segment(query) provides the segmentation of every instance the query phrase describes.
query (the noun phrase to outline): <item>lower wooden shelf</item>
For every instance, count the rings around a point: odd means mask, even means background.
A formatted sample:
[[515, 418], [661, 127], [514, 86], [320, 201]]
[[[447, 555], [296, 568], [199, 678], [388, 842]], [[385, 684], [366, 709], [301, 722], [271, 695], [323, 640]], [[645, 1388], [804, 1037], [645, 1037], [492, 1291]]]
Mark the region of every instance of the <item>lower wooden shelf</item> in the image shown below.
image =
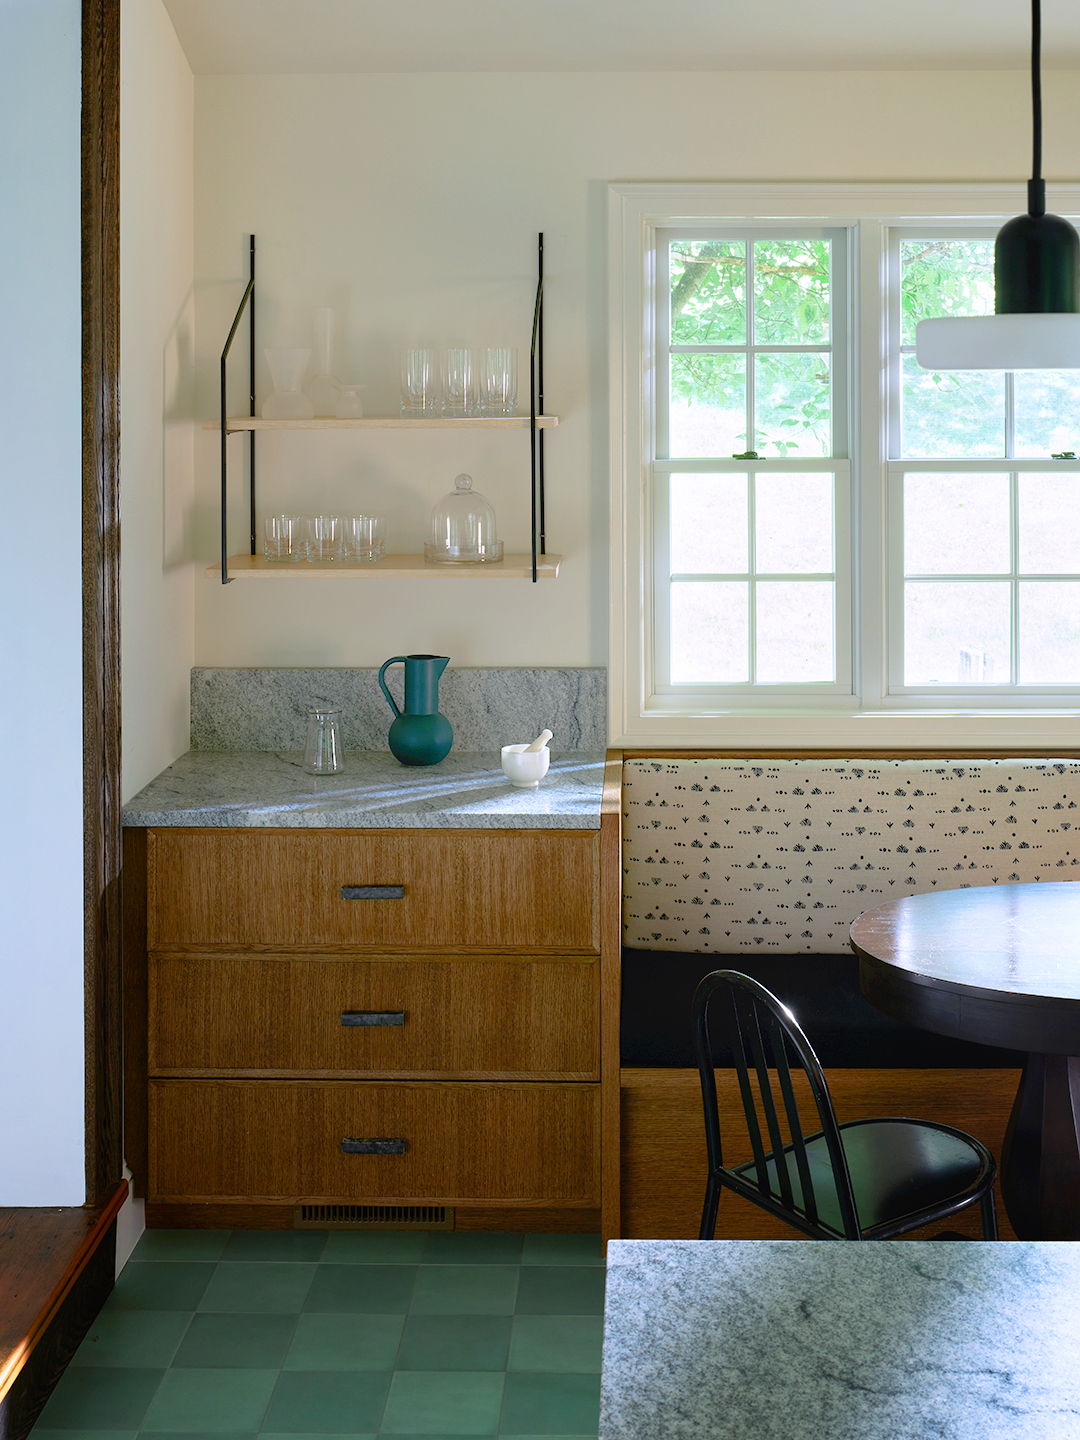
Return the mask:
[[[444, 564], [427, 562], [421, 554], [388, 555], [373, 563], [354, 563], [329, 561], [284, 563], [268, 561], [261, 555], [239, 554], [227, 559], [228, 579], [244, 580], [273, 578], [300, 579], [332, 578], [347, 579], [414, 579], [419, 577], [438, 579], [532, 579], [532, 557], [527, 554], [507, 554], [501, 562], [482, 564]], [[537, 558], [537, 579], [553, 579], [557, 577], [562, 561], [562, 555], [548, 553]], [[206, 567], [206, 577], [221, 579], [220, 563]]]

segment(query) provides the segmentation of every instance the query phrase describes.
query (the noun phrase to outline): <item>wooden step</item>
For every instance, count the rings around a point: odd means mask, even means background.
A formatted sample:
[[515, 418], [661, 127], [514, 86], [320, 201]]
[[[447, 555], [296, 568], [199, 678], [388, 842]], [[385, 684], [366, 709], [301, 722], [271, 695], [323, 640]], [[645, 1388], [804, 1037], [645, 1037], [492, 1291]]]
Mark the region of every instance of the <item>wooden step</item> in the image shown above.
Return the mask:
[[98, 1206], [0, 1209], [0, 1434], [7, 1440], [20, 1440], [29, 1432], [49, 1394], [113, 1286], [115, 1261], [115, 1219], [128, 1195], [127, 1182], [121, 1182]]

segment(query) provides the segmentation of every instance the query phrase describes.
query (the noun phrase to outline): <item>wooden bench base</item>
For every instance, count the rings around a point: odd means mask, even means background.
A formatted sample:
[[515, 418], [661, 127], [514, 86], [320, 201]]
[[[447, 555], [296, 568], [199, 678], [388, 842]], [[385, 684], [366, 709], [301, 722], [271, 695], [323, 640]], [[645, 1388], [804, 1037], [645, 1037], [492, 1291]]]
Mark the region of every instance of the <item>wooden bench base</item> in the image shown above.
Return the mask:
[[[622, 1237], [629, 1238], [697, 1238], [704, 1192], [706, 1161], [700, 1085], [696, 1070], [623, 1069], [621, 1073], [621, 1129]], [[828, 1070], [827, 1079], [837, 1116], [841, 1122], [876, 1115], [907, 1116], [953, 1124], [980, 1139], [1000, 1159], [1005, 1130], [1020, 1076], [1020, 1070], [846, 1070]], [[723, 1239], [795, 1239], [798, 1233], [739, 1196], [725, 1190], [721, 1201], [716, 1236]], [[749, 1158], [749, 1145], [739, 1148], [736, 1137], [745, 1137], [745, 1122], [733, 1072], [717, 1072], [722, 1133], [732, 1136], [731, 1163]], [[982, 1236], [977, 1206], [950, 1221], [948, 1227], [976, 1239]], [[998, 1193], [997, 1207], [1001, 1239], [1015, 1240]], [[915, 1231], [911, 1238], [929, 1238], [924, 1231]]]
[[101, 1205], [59, 1208], [13, 1208], [0, 1211], [0, 1435], [6, 1440], [23, 1440], [33, 1426], [47, 1398], [113, 1287], [115, 1271], [115, 1220], [129, 1192], [125, 1181]]

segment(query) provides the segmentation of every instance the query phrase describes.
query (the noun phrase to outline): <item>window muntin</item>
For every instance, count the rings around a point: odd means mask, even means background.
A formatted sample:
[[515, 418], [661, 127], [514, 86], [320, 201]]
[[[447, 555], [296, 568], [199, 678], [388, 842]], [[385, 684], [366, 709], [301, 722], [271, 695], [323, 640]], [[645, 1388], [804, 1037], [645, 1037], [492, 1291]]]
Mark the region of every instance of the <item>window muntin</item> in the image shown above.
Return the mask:
[[656, 693], [727, 693], [735, 704], [767, 692], [771, 701], [791, 702], [808, 688], [851, 695], [850, 608], [847, 585], [849, 539], [848, 466], [830, 457], [847, 454], [846, 397], [847, 234], [837, 230], [724, 230], [658, 234], [655, 458], [652, 465], [654, 580], [653, 667]]
[[[890, 693], [900, 696], [981, 690], [988, 695], [1042, 691], [1080, 684], [1080, 552], [1070, 515], [1080, 497], [1080, 475], [1045, 471], [1052, 450], [1080, 449], [1080, 375], [1076, 372], [933, 372], [919, 369], [914, 358], [914, 329], [919, 320], [937, 315], [993, 314], [993, 234], [926, 229], [896, 230], [890, 235], [893, 329], [900, 341], [888, 356], [896, 408], [890, 481], [896, 495], [889, 625], [892, 641]], [[925, 462], [914, 472], [902, 461], [917, 456]], [[1016, 469], [1000, 463], [988, 469], [985, 461], [1017, 461]]]

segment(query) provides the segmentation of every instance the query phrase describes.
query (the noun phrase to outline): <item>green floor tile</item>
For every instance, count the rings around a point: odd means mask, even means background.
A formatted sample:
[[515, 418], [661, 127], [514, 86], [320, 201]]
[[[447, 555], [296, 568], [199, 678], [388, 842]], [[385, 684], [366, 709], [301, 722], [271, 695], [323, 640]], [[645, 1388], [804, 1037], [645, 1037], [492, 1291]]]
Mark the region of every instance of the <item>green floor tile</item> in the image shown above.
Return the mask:
[[508, 1315], [513, 1313], [518, 1277], [518, 1266], [422, 1266], [418, 1270], [410, 1312], [420, 1314], [477, 1314]]
[[416, 1264], [421, 1258], [426, 1238], [426, 1233], [352, 1233], [329, 1233], [322, 1257], [323, 1263], [353, 1263]]
[[228, 1231], [192, 1230], [145, 1230], [139, 1239], [129, 1259], [129, 1263], [147, 1261], [172, 1261], [215, 1262], [220, 1259], [232, 1232]]
[[288, 1261], [317, 1262], [322, 1256], [327, 1240], [326, 1233], [317, 1231], [235, 1231], [226, 1246], [222, 1259], [229, 1261]]
[[233, 1263], [223, 1262], [218, 1265], [198, 1307], [199, 1311], [241, 1313], [300, 1313], [318, 1267], [312, 1264], [262, 1262], [258, 1263]]
[[405, 1317], [401, 1314], [304, 1313], [299, 1317], [293, 1339], [284, 1362], [284, 1369], [311, 1371], [318, 1370], [341, 1371], [363, 1370], [388, 1371], [394, 1368]]
[[167, 1372], [162, 1368], [68, 1367], [41, 1413], [40, 1422], [43, 1429], [137, 1429], [142, 1422]]
[[396, 1369], [411, 1371], [465, 1370], [470, 1371], [502, 1371], [506, 1370], [511, 1331], [510, 1316], [465, 1314], [411, 1314], [406, 1322]]
[[131, 1368], [166, 1368], [170, 1363], [192, 1318], [190, 1311], [136, 1311], [106, 1308], [99, 1313], [70, 1363], [73, 1367], [104, 1366]]
[[[341, 1440], [340, 1435], [323, 1432], [318, 1433], [304, 1432], [270, 1432], [263, 1429], [258, 1440]], [[378, 1440], [377, 1435], [373, 1434], [351, 1434], [348, 1440]]]
[[602, 1315], [604, 1307], [605, 1270], [596, 1266], [521, 1266], [515, 1314]]
[[400, 1314], [408, 1310], [417, 1269], [414, 1265], [336, 1265], [323, 1263], [318, 1268], [303, 1308], [308, 1312], [371, 1313]]
[[521, 1263], [527, 1265], [605, 1265], [601, 1237], [597, 1234], [538, 1234], [525, 1236]]
[[490, 1264], [520, 1264], [524, 1236], [512, 1233], [480, 1233], [476, 1232], [450, 1233], [430, 1232], [427, 1237], [422, 1259], [424, 1264], [467, 1264], [471, 1265]]
[[274, 1433], [351, 1435], [378, 1430], [390, 1380], [389, 1374], [372, 1372], [314, 1372], [282, 1371], [266, 1416], [265, 1429]]
[[603, 1316], [517, 1314], [514, 1319], [508, 1369], [519, 1371], [582, 1373], [599, 1373], [601, 1368]]
[[[185, 1431], [178, 1432], [154, 1432], [156, 1440], [204, 1440], [207, 1432]], [[213, 1432], [215, 1440], [259, 1440], [254, 1432], [227, 1432]], [[69, 1437], [69, 1440], [76, 1440], [76, 1437]]]
[[216, 1270], [213, 1264], [182, 1261], [168, 1262], [150, 1261], [126, 1265], [119, 1276], [107, 1302], [107, 1309], [173, 1311], [194, 1311]]
[[223, 1368], [260, 1370], [280, 1368], [293, 1336], [297, 1318], [294, 1314], [235, 1314], [199, 1313], [194, 1316], [172, 1363], [174, 1368], [219, 1369]]
[[444, 1371], [440, 1372], [397, 1372], [392, 1379], [381, 1431], [383, 1435], [441, 1434], [447, 1436], [494, 1436], [497, 1432], [505, 1376], [501, 1373]]
[[600, 1376], [575, 1374], [539, 1374], [512, 1372], [507, 1374], [500, 1433], [505, 1436], [595, 1436], [599, 1432]]
[[40, 1421], [30, 1433], [37, 1440], [136, 1440], [137, 1430], [80, 1429], [75, 1436], [71, 1430], [46, 1429]]
[[144, 1432], [192, 1433], [196, 1434], [251, 1433], [259, 1430], [279, 1372], [272, 1369], [184, 1369], [169, 1371], [143, 1425]]

